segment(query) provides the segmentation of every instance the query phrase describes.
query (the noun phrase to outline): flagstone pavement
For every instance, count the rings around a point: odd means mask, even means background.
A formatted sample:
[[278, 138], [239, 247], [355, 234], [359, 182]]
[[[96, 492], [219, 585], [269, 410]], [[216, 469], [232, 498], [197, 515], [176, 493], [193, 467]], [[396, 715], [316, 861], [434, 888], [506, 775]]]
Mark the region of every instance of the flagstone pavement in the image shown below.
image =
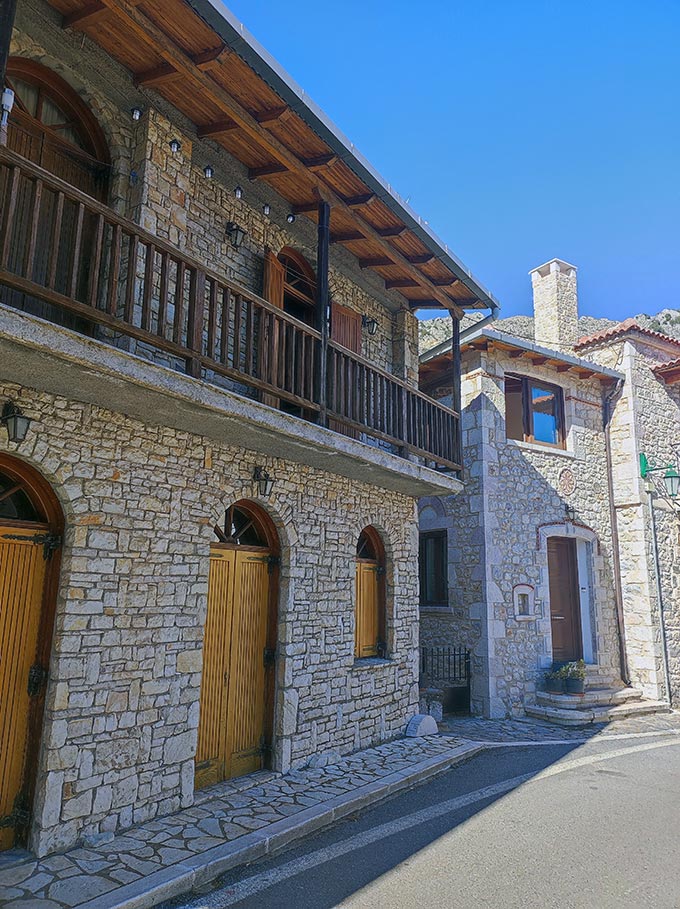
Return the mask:
[[298, 838], [401, 789], [414, 785], [489, 746], [556, 741], [581, 742], [621, 735], [680, 735], [680, 713], [626, 719], [607, 726], [566, 729], [536, 720], [485, 720], [467, 717], [449, 717], [440, 724], [440, 735], [416, 739], [401, 739], [351, 755], [327, 766], [294, 771], [285, 775], [263, 772], [216, 786], [197, 794], [195, 806], [135, 827], [111, 839], [39, 860], [20, 850], [0, 853], [0, 907], [12, 909], [143, 909], [201, 884], [238, 865], [269, 854]]

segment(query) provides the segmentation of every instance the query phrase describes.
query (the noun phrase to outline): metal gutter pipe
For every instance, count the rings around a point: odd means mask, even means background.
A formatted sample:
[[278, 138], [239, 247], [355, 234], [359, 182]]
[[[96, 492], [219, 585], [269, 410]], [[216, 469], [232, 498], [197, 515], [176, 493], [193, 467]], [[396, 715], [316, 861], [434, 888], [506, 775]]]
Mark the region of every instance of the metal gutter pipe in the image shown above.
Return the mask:
[[653, 494], [648, 491], [648, 502], [651, 514], [653, 555], [655, 568], [655, 582], [659, 611], [659, 621], [662, 643], [662, 653], [665, 685], [666, 689], [666, 698], [670, 706], [672, 706], [672, 693], [670, 679], [668, 649], [664, 613], [664, 605], [660, 574], [660, 566], [658, 548], [657, 533]]

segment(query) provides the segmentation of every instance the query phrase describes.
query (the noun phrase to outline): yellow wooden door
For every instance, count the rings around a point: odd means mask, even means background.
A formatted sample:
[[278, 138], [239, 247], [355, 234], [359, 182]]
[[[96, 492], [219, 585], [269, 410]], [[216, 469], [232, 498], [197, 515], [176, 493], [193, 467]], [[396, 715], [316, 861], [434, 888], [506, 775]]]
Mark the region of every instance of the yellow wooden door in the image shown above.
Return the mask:
[[[41, 544], [32, 539], [37, 535], [24, 527], [14, 528], [6, 526], [0, 528], [0, 819], [11, 815], [24, 787], [27, 758], [27, 739], [29, 730], [30, 698], [28, 691], [29, 671], [36, 659], [44, 587], [46, 563]], [[0, 849], [11, 848], [14, 843], [15, 828], [0, 826]]]
[[355, 641], [355, 657], [360, 658], [365, 657], [376, 656], [378, 652], [377, 648], [379, 633], [379, 606], [378, 563], [372, 560], [357, 559], [356, 566], [356, 618]]
[[265, 672], [264, 652], [266, 647], [269, 597], [269, 568], [267, 555], [214, 546], [211, 551], [198, 739], [195, 786], [200, 788], [259, 769], [263, 766], [262, 736], [265, 730]]

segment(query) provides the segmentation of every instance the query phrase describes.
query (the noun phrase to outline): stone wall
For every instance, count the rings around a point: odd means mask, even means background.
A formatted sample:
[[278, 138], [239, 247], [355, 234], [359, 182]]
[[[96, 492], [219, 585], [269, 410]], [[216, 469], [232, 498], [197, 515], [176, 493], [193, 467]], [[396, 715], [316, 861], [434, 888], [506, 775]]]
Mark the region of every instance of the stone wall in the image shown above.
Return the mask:
[[[619, 674], [612, 550], [600, 384], [596, 379], [584, 380], [532, 364], [528, 359], [512, 359], [500, 349], [485, 352], [465, 351], [463, 358], [463, 434], [466, 491], [451, 506], [453, 520], [448, 521], [450, 556], [455, 586], [450, 595], [451, 615], [444, 620], [430, 615], [420, 617], [424, 636], [444, 635], [470, 642], [474, 649], [474, 707], [492, 716], [522, 715], [524, 702], [533, 698], [542, 671], [552, 663], [552, 653], [546, 543], [548, 536], [569, 536], [580, 542], [587, 562], [590, 605], [587, 618], [591, 624], [592, 672], [608, 679]], [[563, 387], [567, 433], [566, 451], [505, 439], [504, 372], [537, 377]], [[516, 614], [513, 591], [517, 585], [527, 585], [532, 592], [529, 615]], [[567, 519], [566, 505], [576, 510], [574, 519]], [[461, 609], [461, 617], [455, 616], [456, 603]]]
[[[331, 748], [346, 752], [396, 736], [417, 706], [417, 575], [415, 505], [410, 497], [166, 428], [144, 425], [115, 412], [8, 384], [0, 392], [37, 417], [24, 444], [0, 443], [41, 471], [60, 497], [66, 516], [66, 533], [35, 810], [34, 846], [40, 854], [67, 846], [82, 836], [115, 830], [191, 803], [201, 672], [201, 652], [212, 528], [232, 501], [253, 496], [252, 472], [256, 463], [264, 465], [277, 480], [271, 498], [263, 504], [278, 526], [282, 550], [274, 751], [277, 770], [302, 765], [313, 752]], [[382, 532], [388, 556], [387, 626], [388, 660], [354, 661], [354, 559], [358, 534], [369, 523]]]

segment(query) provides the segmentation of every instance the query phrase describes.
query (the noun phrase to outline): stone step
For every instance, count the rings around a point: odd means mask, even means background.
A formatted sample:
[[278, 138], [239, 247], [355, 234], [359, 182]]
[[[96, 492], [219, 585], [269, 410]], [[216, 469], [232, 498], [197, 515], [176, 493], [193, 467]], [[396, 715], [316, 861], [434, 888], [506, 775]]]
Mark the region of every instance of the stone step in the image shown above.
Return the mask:
[[583, 695], [560, 694], [543, 691], [537, 692], [536, 698], [539, 705], [571, 710], [578, 710], [625, 703], [635, 700], [639, 700], [642, 696], [639, 690], [629, 687], [620, 688], [604, 687], [588, 687]]
[[525, 704], [525, 712], [527, 716], [544, 720], [561, 726], [582, 726], [597, 723], [610, 722], [636, 716], [642, 716], [663, 713], [668, 713], [672, 710], [667, 702], [644, 699], [640, 698], [620, 704], [595, 707], [584, 709], [568, 709], [537, 704]]

